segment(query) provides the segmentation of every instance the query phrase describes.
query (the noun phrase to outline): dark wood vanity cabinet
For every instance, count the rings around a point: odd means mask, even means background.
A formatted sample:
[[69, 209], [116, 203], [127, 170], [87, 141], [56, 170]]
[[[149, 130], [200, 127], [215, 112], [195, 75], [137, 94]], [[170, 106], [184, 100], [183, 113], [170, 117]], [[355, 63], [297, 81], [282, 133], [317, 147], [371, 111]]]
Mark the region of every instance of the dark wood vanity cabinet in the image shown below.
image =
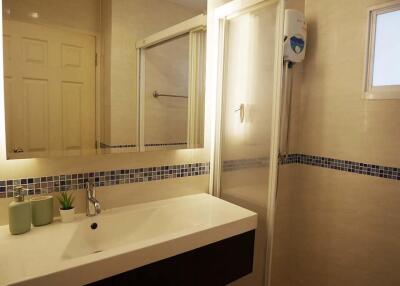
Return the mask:
[[254, 240], [255, 232], [254, 230], [213, 243], [181, 254], [176, 256], [152, 263], [90, 284], [94, 286], [112, 285], [153, 286], [221, 286], [234, 281], [252, 272], [253, 264]]

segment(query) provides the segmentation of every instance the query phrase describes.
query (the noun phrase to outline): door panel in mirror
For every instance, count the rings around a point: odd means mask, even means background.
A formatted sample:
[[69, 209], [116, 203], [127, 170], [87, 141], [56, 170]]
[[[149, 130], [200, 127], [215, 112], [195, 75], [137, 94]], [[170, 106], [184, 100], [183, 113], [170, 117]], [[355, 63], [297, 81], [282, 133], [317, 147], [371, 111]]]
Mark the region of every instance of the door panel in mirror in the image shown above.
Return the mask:
[[95, 68], [93, 62], [95, 51], [95, 41], [94, 37], [43, 25], [4, 20], [3, 25], [4, 33], [7, 37], [10, 50], [5, 47], [5, 54], [9, 56], [5, 68], [5, 76], [6, 80], [5, 96], [7, 103], [7, 135], [9, 139], [8, 154], [9, 158], [22, 158], [89, 154], [95, 152]]

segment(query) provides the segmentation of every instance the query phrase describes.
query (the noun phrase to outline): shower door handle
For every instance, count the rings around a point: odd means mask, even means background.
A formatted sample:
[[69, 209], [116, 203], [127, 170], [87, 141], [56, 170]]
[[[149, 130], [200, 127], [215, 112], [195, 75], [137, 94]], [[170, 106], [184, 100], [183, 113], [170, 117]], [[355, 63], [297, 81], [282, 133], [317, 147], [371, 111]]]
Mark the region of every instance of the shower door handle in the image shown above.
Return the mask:
[[244, 121], [245, 110], [245, 106], [244, 104], [240, 104], [240, 107], [237, 109], [233, 111], [238, 112], [240, 112], [240, 122], [243, 123]]

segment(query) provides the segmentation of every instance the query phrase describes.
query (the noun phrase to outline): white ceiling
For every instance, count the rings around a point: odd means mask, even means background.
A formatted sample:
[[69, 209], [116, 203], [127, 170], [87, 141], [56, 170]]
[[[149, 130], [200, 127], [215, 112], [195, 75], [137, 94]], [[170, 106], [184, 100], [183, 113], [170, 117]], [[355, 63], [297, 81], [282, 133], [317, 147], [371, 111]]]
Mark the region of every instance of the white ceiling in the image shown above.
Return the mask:
[[203, 12], [203, 11], [206, 12], [207, 2], [207, 0], [169, 0], [167, 1], [172, 2], [186, 7], [190, 9], [192, 9], [196, 11]]

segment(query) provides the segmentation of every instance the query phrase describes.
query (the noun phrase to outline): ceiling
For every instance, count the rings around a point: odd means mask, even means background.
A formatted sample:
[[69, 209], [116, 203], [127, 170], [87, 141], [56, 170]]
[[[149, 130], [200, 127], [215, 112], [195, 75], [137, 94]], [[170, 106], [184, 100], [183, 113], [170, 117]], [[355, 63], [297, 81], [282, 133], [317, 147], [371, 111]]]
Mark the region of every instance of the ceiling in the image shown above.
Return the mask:
[[169, 0], [167, 1], [172, 2], [186, 7], [193, 10], [201, 12], [206, 12], [207, 2], [207, 0]]

